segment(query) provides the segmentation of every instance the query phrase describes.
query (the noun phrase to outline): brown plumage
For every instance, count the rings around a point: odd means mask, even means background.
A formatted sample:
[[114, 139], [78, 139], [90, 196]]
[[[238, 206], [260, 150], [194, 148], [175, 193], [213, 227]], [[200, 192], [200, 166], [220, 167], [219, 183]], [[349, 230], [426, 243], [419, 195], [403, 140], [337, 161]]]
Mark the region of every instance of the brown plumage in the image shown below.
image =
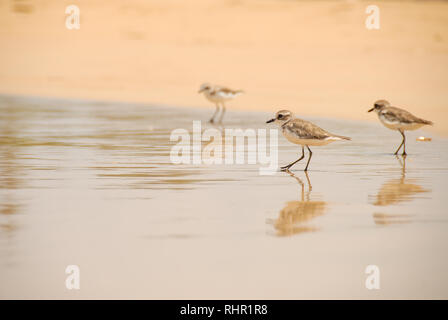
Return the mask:
[[289, 121], [282, 125], [283, 129], [288, 131], [292, 134], [293, 133], [297, 134], [302, 139], [313, 139], [322, 140], [333, 137], [338, 138], [345, 140], [351, 140], [351, 138], [343, 136], [330, 133], [327, 131], [308, 121], [301, 119], [296, 118]]
[[381, 99], [383, 100], [378, 100], [374, 103], [374, 107], [367, 111], [372, 112], [373, 111], [377, 113], [379, 119], [384, 126], [392, 130], [398, 130], [402, 136], [403, 139], [402, 142], [394, 154], [396, 155], [403, 145], [403, 155], [406, 155], [405, 137], [404, 130], [415, 130], [425, 125], [433, 125], [432, 121], [427, 120], [417, 117], [409, 112], [403, 109], [391, 106], [387, 100]]
[[281, 126], [282, 132], [287, 140], [295, 144], [302, 146], [302, 156], [297, 160], [285, 166], [281, 167], [281, 170], [285, 171], [304, 158], [304, 147], [306, 146], [309, 152], [309, 158], [304, 170], [307, 171], [312, 156], [312, 152], [309, 146], [323, 146], [335, 141], [346, 140], [351, 140], [351, 138], [330, 133], [308, 121], [300, 119], [294, 117], [291, 111], [287, 110], [281, 110], [276, 113], [275, 118], [268, 120], [267, 123], [276, 122]]
[[235, 95], [244, 92], [241, 90], [233, 90], [229, 88], [225, 87], [215, 86], [215, 87], [211, 93], [212, 94], [216, 94], [218, 92], [222, 92], [226, 94], [230, 94]]
[[388, 120], [392, 122], [397, 121], [404, 123], [419, 123], [427, 125], [433, 125], [433, 121], [425, 120], [421, 118], [415, 116], [409, 112], [403, 109], [396, 107], [391, 106], [389, 107], [384, 107], [381, 112], [384, 117]]
[[219, 123], [221, 123], [225, 112], [226, 111], [225, 102], [231, 100], [244, 92], [241, 90], [234, 90], [227, 87], [220, 86], [216, 85], [212, 85], [208, 83], [203, 83], [198, 92], [200, 93], [204, 93], [205, 97], [211, 102], [215, 103], [216, 107], [215, 113], [214, 113], [209, 121], [210, 123], [214, 123], [216, 117], [220, 110], [220, 105], [222, 111], [219, 119]]

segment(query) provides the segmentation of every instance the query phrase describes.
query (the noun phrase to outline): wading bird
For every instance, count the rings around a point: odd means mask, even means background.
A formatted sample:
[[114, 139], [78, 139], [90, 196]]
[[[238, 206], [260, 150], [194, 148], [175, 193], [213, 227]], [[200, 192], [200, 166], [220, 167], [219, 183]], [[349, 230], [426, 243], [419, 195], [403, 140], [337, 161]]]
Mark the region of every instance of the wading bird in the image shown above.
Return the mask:
[[209, 121], [210, 123], [214, 123], [215, 117], [219, 112], [219, 107], [221, 104], [222, 108], [221, 115], [218, 122], [221, 123], [226, 110], [225, 106], [225, 102], [233, 99], [244, 92], [241, 90], [234, 90], [224, 87], [215, 85], [215, 86], [208, 83], [205, 83], [200, 86], [198, 93], [204, 93], [205, 97], [216, 105], [216, 109], [213, 115]]
[[433, 125], [433, 122], [419, 118], [415, 116], [409, 112], [403, 109], [391, 106], [387, 100], [379, 100], [374, 103], [374, 107], [367, 111], [370, 112], [375, 111], [377, 114], [379, 119], [384, 126], [392, 130], [398, 130], [402, 136], [402, 141], [400, 145], [394, 154], [397, 155], [403, 145], [403, 155], [406, 155], [406, 150], [405, 146], [406, 140], [404, 130], [415, 130], [425, 125]]
[[309, 146], [323, 146], [335, 141], [346, 140], [351, 140], [351, 138], [330, 133], [310, 122], [301, 119], [295, 118], [291, 112], [287, 110], [281, 110], [276, 113], [276, 117], [266, 122], [269, 123], [274, 122], [280, 125], [284, 136], [292, 143], [302, 146], [302, 156], [297, 160], [281, 168], [282, 171], [285, 171], [304, 158], [304, 147], [306, 146], [309, 152], [309, 158], [304, 171], [307, 171], [312, 156], [312, 152]]

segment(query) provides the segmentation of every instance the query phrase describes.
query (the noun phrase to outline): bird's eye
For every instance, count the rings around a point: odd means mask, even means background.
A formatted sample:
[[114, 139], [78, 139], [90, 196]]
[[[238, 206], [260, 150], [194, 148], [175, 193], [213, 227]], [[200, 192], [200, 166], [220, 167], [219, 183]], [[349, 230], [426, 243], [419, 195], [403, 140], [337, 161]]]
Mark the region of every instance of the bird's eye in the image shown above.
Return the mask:
[[374, 104], [375, 109], [376, 108], [380, 108], [380, 105], [378, 104]]
[[279, 114], [277, 118], [279, 119], [283, 118], [283, 115], [280, 114], [280, 116]]

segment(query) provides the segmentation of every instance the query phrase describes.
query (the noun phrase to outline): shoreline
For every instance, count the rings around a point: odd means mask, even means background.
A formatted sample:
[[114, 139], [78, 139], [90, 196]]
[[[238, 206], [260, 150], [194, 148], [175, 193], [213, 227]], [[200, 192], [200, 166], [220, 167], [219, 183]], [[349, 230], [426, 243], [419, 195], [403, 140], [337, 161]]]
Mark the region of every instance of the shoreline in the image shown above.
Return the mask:
[[[171, 104], [150, 102], [146, 101], [128, 101], [120, 100], [100, 99], [77, 97], [45, 96], [35, 95], [13, 94], [0, 92], [0, 97], [5, 97], [15, 99], [31, 99], [55, 101], [69, 101], [71, 102], [78, 101], [84, 104], [92, 103], [93, 104], [112, 104], [125, 106], [130, 104], [136, 106], [152, 106], [156, 107], [176, 110], [183, 109], [194, 111], [203, 111], [204, 119], [208, 117], [213, 111], [213, 106], [208, 107], [200, 105], [186, 105], [180, 106]], [[314, 121], [318, 119], [329, 121], [333, 120], [338, 121], [347, 121], [351, 123], [364, 123], [372, 125], [376, 123], [382, 128], [383, 128], [376, 115], [372, 116], [372, 120], [366, 119], [361, 119], [346, 117], [333, 117], [308, 113], [301, 114], [299, 113], [294, 113], [297, 117], [307, 120]], [[438, 138], [446, 139], [448, 136], [448, 132], [435, 130], [435, 126], [425, 126], [415, 131], [425, 132], [433, 135]], [[277, 110], [256, 110], [248, 108], [244, 109], [245, 108], [232, 109], [231, 107], [226, 109], [228, 113], [240, 112], [261, 113], [274, 114]]]
[[[85, 105], [91, 104], [114, 105], [123, 105], [124, 108], [127, 105], [152, 107], [175, 110], [188, 110], [196, 112], [202, 111], [201, 113], [204, 117], [204, 119], [190, 119], [193, 120], [200, 120], [206, 123], [206, 119], [212, 112], [214, 108], [210, 108], [210, 112], [206, 106], [185, 106], [180, 106], [169, 104], [165, 104], [140, 101], [107, 100], [103, 99], [79, 98], [51, 96], [25, 95], [15, 94], [7, 94], [0, 92], [0, 98], [4, 97], [14, 99], [35, 100], [43, 100], [55, 102], [59, 101], [64, 102], [79, 102]], [[311, 122], [319, 120], [341, 122], [346, 122], [359, 125], [363, 123], [371, 125], [378, 124], [378, 127], [382, 129], [387, 129], [379, 121], [375, 114], [372, 120], [335, 117], [331, 117], [322, 115], [304, 114], [294, 114], [299, 118], [311, 121]], [[227, 113], [253, 113], [255, 114], [266, 113], [268, 117], [277, 111], [245, 109], [241, 108], [235, 110], [228, 108]], [[430, 126], [425, 126], [415, 131], [416, 132], [423, 132], [434, 135], [431, 138], [447, 139], [447, 134], [442, 134]]]

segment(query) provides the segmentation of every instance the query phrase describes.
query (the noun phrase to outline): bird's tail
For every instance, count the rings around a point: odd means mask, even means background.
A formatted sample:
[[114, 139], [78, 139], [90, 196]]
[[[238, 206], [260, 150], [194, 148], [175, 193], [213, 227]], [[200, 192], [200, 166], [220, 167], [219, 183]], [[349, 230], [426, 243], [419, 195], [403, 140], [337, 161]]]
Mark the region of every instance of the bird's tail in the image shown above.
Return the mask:
[[351, 138], [349, 137], [338, 135], [332, 135], [332, 138], [336, 138], [338, 140], [351, 140]]
[[435, 124], [431, 121], [422, 119], [419, 119], [419, 122], [426, 125], [433, 125]]

